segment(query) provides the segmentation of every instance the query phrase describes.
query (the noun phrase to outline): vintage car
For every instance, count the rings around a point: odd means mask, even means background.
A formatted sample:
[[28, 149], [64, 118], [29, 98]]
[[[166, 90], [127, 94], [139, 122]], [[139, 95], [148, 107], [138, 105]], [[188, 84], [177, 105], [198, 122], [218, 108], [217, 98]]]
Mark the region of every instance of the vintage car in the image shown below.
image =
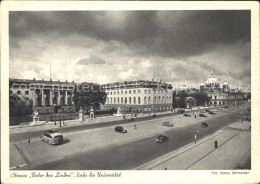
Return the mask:
[[186, 113], [182, 116], [191, 117], [191, 115]]
[[127, 132], [126, 128], [125, 130], [123, 126], [116, 126], [114, 130], [116, 132], [123, 133], [127, 133]]
[[63, 136], [59, 131], [55, 130], [47, 130], [49, 131], [44, 131], [40, 137], [41, 140], [49, 144], [62, 144], [63, 140]]
[[173, 127], [174, 126], [173, 123], [169, 122], [165, 122], [161, 125], [166, 126]]
[[159, 135], [155, 140], [156, 143], [161, 143], [165, 142], [169, 140], [169, 137], [168, 137], [164, 135]]
[[207, 117], [207, 115], [205, 114], [199, 114], [199, 117]]
[[202, 122], [201, 125], [201, 127], [205, 128], [209, 126], [208, 125], [206, 122]]

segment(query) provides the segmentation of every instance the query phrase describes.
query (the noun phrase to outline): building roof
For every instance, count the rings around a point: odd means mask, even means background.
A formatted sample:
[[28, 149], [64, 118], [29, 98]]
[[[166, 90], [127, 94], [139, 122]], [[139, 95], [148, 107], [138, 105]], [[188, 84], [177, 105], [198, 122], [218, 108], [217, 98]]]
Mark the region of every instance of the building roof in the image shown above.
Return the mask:
[[206, 83], [206, 85], [211, 85], [211, 84], [215, 85], [219, 85], [219, 81], [217, 79], [213, 74], [213, 72], [211, 72], [211, 74], [207, 80]]

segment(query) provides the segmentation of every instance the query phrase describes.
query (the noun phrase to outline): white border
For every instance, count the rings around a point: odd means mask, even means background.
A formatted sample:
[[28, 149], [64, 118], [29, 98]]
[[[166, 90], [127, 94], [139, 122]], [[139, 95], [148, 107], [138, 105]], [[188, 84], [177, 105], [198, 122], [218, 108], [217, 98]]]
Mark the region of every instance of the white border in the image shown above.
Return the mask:
[[[101, 2], [81, 1], [77, 2], [65, 1], [41, 1], [37, 2], [27, 1], [5, 1], [1, 3], [1, 91], [1, 176], [1, 181], [4, 183], [87, 183], [161, 183], [185, 183], [189, 182], [194, 183], [198, 182], [223, 183], [258, 183], [260, 180], [260, 166], [259, 162], [260, 148], [260, 142], [259, 109], [260, 101], [259, 94], [260, 90], [259, 85], [259, 21], [259, 5], [257, 1], [238, 2], [234, 1], [228, 2], [223, 2], [219, 1], [215, 2], [168, 2], [159, 1], [155, 2], [143, 2], [139, 1], [129, 2]], [[251, 59], [252, 107], [252, 169], [249, 175], [233, 175], [229, 176], [221, 175], [211, 175], [211, 171], [162, 171], [120, 171], [123, 177], [117, 178], [64, 178], [48, 179], [32, 178], [28, 179], [10, 178], [9, 165], [9, 127], [8, 106], [9, 78], [9, 62], [8, 11], [19, 11], [21, 10], [26, 11], [31, 10], [35, 11], [74, 10], [251, 10], [251, 48], [252, 55]], [[31, 171], [19, 171], [19, 173], [31, 173]], [[47, 171], [40, 171], [44, 173]]]

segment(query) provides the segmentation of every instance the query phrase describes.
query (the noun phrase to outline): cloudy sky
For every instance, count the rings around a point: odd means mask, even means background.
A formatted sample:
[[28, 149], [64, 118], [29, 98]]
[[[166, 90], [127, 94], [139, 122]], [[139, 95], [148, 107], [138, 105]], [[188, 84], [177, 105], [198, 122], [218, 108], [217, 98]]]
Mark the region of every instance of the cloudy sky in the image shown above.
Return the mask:
[[250, 21], [250, 11], [235, 11], [94, 11], [26, 12], [9, 12], [10, 60], [10, 77], [30, 79], [35, 78], [49, 80], [50, 62], [52, 66], [52, 80], [68, 81], [105, 83], [129, 80], [150, 80], [154, 77], [173, 84], [198, 84], [206, 80], [212, 70], [220, 82], [225, 79], [230, 83], [250, 83], [251, 62]]

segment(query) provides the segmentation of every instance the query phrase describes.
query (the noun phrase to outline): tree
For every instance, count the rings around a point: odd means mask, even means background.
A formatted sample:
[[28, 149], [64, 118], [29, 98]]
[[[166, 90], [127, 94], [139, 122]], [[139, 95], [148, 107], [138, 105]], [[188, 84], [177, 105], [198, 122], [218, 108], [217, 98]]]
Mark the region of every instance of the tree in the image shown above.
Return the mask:
[[83, 110], [89, 111], [91, 106], [92, 107], [95, 109], [98, 109], [100, 105], [101, 104], [105, 105], [107, 95], [103, 89], [104, 88], [100, 85], [92, 83], [83, 83], [79, 85], [77, 85], [77, 87], [74, 91], [74, 95], [73, 99], [75, 106], [76, 110], [78, 111], [82, 106]]
[[210, 101], [210, 97], [205, 93], [199, 92], [195, 93], [194, 94], [193, 92], [192, 97], [195, 98], [198, 105], [204, 105], [206, 101], [208, 103]]

